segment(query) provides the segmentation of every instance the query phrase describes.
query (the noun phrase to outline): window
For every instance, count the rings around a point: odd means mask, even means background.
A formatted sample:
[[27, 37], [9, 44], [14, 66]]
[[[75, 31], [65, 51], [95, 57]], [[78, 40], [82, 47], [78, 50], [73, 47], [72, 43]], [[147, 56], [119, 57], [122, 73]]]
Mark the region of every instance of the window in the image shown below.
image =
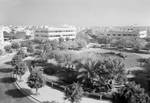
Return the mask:
[[126, 34], [123, 34], [123, 36], [126, 36]]
[[110, 34], [107, 34], [107, 36], [110, 36]]

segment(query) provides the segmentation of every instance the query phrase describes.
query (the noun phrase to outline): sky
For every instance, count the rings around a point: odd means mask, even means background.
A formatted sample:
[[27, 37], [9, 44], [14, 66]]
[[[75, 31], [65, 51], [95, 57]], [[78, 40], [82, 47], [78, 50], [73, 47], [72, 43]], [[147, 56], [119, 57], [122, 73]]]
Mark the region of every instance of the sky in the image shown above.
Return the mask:
[[0, 24], [8, 24], [17, 25], [26, 24], [31, 25], [29, 24], [36, 25], [61, 25], [66, 24], [80, 26], [112, 26], [133, 25], [150, 25], [150, 0], [0, 0]]

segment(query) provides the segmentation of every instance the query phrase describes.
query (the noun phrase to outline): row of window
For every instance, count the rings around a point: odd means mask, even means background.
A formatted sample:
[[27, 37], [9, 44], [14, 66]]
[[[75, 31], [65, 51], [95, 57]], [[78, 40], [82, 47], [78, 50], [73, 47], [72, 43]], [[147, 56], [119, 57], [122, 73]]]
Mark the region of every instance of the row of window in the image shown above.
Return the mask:
[[137, 34], [107, 34], [107, 36], [137, 36]]
[[[39, 37], [61, 37], [61, 35], [39, 35], [37, 34], [34, 36]], [[75, 36], [73, 34], [69, 34], [67, 35], [62, 35], [65, 36]]]
[[69, 35], [62, 35], [65, 36], [76, 36], [72, 34], [67, 34]]
[[42, 30], [38, 31], [38, 30], [34, 32], [41, 33], [51, 33], [64, 32], [74, 32], [74, 30], [61, 30], [49, 31], [44, 31]]

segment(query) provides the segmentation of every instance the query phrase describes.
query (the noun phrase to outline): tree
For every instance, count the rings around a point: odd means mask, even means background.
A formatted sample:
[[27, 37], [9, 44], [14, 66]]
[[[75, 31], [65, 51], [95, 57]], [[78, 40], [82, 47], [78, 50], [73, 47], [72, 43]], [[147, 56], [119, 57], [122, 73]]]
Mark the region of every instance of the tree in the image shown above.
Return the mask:
[[14, 49], [18, 49], [20, 46], [21, 45], [17, 42], [12, 42], [11, 47]]
[[27, 40], [25, 41], [21, 41], [20, 43], [21, 47], [29, 47], [34, 44], [33, 43], [31, 40]]
[[147, 43], [145, 46], [145, 50], [146, 48], [149, 52], [150, 48], [150, 43]]
[[62, 37], [59, 38], [59, 43], [62, 44], [60, 43], [64, 42], [64, 38]]
[[38, 93], [38, 89], [44, 86], [45, 82], [44, 77], [43, 77], [41, 72], [36, 70], [34, 72], [33, 70], [28, 78], [27, 83], [30, 88], [35, 88], [36, 92], [37, 95]]
[[23, 60], [26, 56], [27, 58], [27, 55], [22, 48], [20, 49], [19, 49], [16, 55], [20, 55]]
[[12, 53], [12, 49], [10, 45], [5, 45], [7, 46], [4, 46], [5, 51], [8, 53]]
[[88, 44], [90, 41], [90, 35], [92, 34], [92, 30], [88, 29], [85, 29], [77, 33], [76, 38], [78, 39], [82, 39], [85, 40]]
[[15, 66], [14, 70], [14, 74], [18, 75], [20, 79], [18, 80], [21, 81], [22, 75], [24, 75], [27, 69], [27, 65], [23, 62], [20, 62]]
[[80, 84], [78, 83], [74, 83], [70, 85], [66, 88], [65, 93], [65, 99], [69, 100], [71, 103], [80, 103], [81, 97], [82, 99], [83, 93], [84, 93], [82, 88]]
[[46, 52], [47, 53], [51, 51], [52, 49], [52, 47], [50, 43], [48, 42], [49, 43], [45, 43], [43, 46], [43, 52]]
[[21, 55], [16, 55], [12, 58], [11, 62], [12, 66], [16, 66], [16, 65], [20, 63], [18, 62], [21, 62], [23, 58], [22, 57]]
[[32, 45], [31, 45], [27, 47], [27, 52], [32, 53], [34, 52], [34, 49]]
[[117, 39], [113, 42], [115, 43], [112, 43], [113, 46], [119, 48], [117, 49], [122, 49], [126, 48], [127, 44], [126, 39], [122, 38], [118, 39]]
[[150, 96], [149, 98], [148, 94], [145, 93], [144, 89], [139, 86], [141, 85], [138, 85], [134, 82], [128, 82], [130, 83], [126, 83], [125, 86], [124, 86], [120, 88], [116, 91], [115, 91], [112, 93], [113, 101], [111, 102], [116, 103], [150, 103]]
[[76, 39], [75, 42], [77, 43], [77, 47], [80, 48], [86, 47], [87, 43], [84, 39]]
[[56, 40], [52, 40], [54, 41], [50, 41], [50, 42], [52, 49], [53, 50], [57, 50], [59, 45], [59, 42]]
[[81, 62], [77, 62], [78, 73], [79, 73], [77, 77], [82, 83], [83, 81], [83, 83], [88, 81], [92, 79], [93, 77], [94, 79], [96, 75], [95, 75], [94, 71], [95, 67], [96, 69], [99, 63], [91, 60], [92, 59], [88, 59], [85, 61]]
[[80, 62], [76, 65], [78, 65], [77, 69], [78, 67], [78, 74], [77, 79], [79, 79], [79, 80], [84, 86], [83, 90], [84, 89], [85, 91], [88, 87], [91, 90], [95, 90], [96, 92], [105, 91], [105, 92], [110, 90], [112, 88], [108, 88], [108, 85], [110, 85], [111, 87], [115, 84], [111, 84], [111, 86], [109, 83], [111, 80], [112, 82], [118, 84], [116, 85], [120, 85], [126, 81], [124, 70], [124, 66], [120, 60], [116, 59], [112, 59], [96, 60], [95, 61], [93, 60], [90, 59], [86, 60], [84, 63]]
[[131, 43], [133, 50], [138, 51], [143, 48], [144, 48], [145, 44], [146, 46], [146, 41], [143, 39], [137, 38], [133, 38], [132, 40], [131, 38]]

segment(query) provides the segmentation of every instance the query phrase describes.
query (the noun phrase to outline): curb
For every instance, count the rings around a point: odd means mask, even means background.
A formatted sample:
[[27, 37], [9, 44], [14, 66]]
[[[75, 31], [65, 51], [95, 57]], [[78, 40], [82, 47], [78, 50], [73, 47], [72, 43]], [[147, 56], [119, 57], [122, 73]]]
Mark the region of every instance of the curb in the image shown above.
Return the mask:
[[[14, 84], [19, 91], [25, 95], [29, 95], [28, 94], [26, 91], [22, 90], [21, 91], [21, 87], [16, 81]], [[36, 103], [42, 103], [42, 102], [30, 95], [26, 97], [28, 98], [28, 99]], [[15, 78], [16, 78], [15, 74], [12, 74], [12, 77]]]

